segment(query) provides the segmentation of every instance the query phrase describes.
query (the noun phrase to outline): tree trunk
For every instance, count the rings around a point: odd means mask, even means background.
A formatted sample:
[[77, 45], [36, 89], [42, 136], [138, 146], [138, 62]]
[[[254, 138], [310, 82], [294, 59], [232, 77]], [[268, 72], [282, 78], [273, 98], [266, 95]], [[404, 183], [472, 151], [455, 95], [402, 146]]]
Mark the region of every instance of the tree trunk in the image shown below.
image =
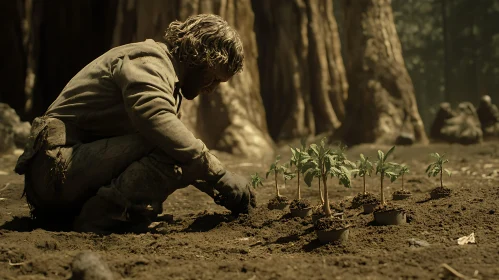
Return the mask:
[[43, 114], [50, 104], [54, 101], [71, 78], [87, 64], [108, 50], [111, 43], [114, 19], [114, 12], [116, 5], [116, 1], [107, 1], [103, 2], [99, 0], [79, 1], [51, 0], [53, 1], [33, 1], [32, 23], [31, 32], [33, 36], [32, 40], [37, 41], [31, 53], [31, 63], [36, 60], [34, 72], [36, 79], [33, 91], [33, 117]]
[[347, 96], [348, 86], [342, 58], [338, 32], [333, 12], [332, 0], [252, 0], [253, 8], [255, 12], [255, 28], [259, 52], [258, 60], [261, 84], [261, 93], [266, 111], [270, 134], [275, 140], [307, 136], [324, 132], [332, 132], [338, 128], [345, 115], [344, 104]]
[[0, 77], [2, 77], [1, 83], [2, 87], [0, 90], [0, 102], [7, 103], [20, 114], [24, 113], [24, 109], [25, 99], [24, 90], [26, 70], [26, 58], [24, 50], [22, 24], [23, 26], [24, 1], [4, 1], [0, 10], [0, 32], [2, 35], [2, 43], [0, 46], [1, 61], [0, 66]]
[[415, 142], [428, 142], [422, 121], [417, 108], [413, 84], [405, 67], [400, 43], [395, 28], [390, 0], [344, 0], [345, 17], [347, 69], [348, 78], [350, 86], [347, 104], [346, 119], [341, 130], [341, 134], [347, 143], [352, 144], [367, 142], [393, 144], [402, 133], [413, 138]]
[[117, 15], [117, 24], [115, 29], [114, 46], [134, 41], [140, 41], [150, 38], [160, 40], [169, 24], [173, 20], [185, 20], [188, 16], [200, 13], [213, 13], [222, 16], [228, 23], [239, 31], [245, 50], [245, 63], [243, 72], [235, 76], [227, 83], [222, 84], [211, 96], [201, 96], [192, 101], [185, 100], [182, 104], [182, 121], [211, 148], [243, 156], [260, 158], [265, 157], [272, 157], [273, 142], [268, 134], [264, 109], [259, 91], [259, 79], [257, 65], [257, 49], [255, 35], [252, 31], [254, 19], [250, 0], [191, 0], [169, 1], [154, 0], [148, 1], [120, 0]]

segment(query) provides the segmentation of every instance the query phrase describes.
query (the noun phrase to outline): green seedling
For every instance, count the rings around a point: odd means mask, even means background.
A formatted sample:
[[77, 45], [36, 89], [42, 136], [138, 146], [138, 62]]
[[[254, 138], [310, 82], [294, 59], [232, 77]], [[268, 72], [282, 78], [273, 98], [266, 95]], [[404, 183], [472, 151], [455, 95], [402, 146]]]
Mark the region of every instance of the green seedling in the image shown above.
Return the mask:
[[305, 181], [310, 187], [313, 178], [319, 175], [324, 187], [324, 198], [323, 209], [327, 217], [332, 216], [328, 194], [328, 189], [327, 180], [328, 176], [338, 178], [340, 183], [341, 184], [347, 187], [351, 187], [350, 172], [346, 166], [355, 164], [348, 161], [342, 150], [336, 151], [331, 150], [330, 148], [326, 146], [325, 138], [321, 140], [320, 145], [311, 144], [308, 151], [310, 158], [304, 166], [302, 171], [305, 175]]
[[256, 189], [258, 186], [262, 186], [263, 188], [263, 178], [262, 178], [257, 174], [259, 173], [254, 173], [256, 174], [252, 174], [250, 178], [251, 185]]
[[285, 164], [279, 167], [281, 169], [280, 173], [282, 174], [284, 181], [284, 189], [286, 186], [286, 182], [290, 180], [291, 180], [296, 177], [296, 175], [295, 173], [290, 171], [289, 168], [289, 164]]
[[290, 163], [289, 163], [291, 167], [294, 166], [296, 167], [294, 175], [295, 174], [297, 177], [297, 200], [301, 200], [300, 176], [302, 172], [303, 166], [307, 163], [310, 158], [310, 157], [306, 151], [306, 144], [304, 140], [305, 139], [302, 139], [301, 144], [301, 148], [295, 148], [291, 147], [292, 157], [291, 155]]
[[392, 183], [396, 180], [398, 176], [397, 170], [398, 164], [390, 162], [387, 162], [387, 158], [394, 152], [395, 146], [391, 147], [386, 153], [386, 154], [380, 150], [378, 150], [378, 159], [376, 162], [376, 174], [380, 174], [380, 178], [381, 200], [381, 205], [386, 205], [386, 202], [384, 194], [384, 185], [383, 185], [385, 177], [389, 177]]
[[446, 172], [449, 177], [451, 176], [451, 172], [448, 170], [443, 168], [444, 164], [449, 162], [449, 160], [445, 159], [444, 160], [445, 155], [440, 156], [440, 154], [436, 153], [431, 153], [430, 156], [436, 159], [435, 162], [431, 163], [427, 168], [425, 172], [428, 176], [429, 177], [435, 177], [440, 174], [440, 185], [443, 189], [443, 172]]
[[399, 166], [398, 175], [398, 177], [401, 177], [401, 187], [403, 191], [404, 189], [404, 175], [409, 173], [410, 171], [408, 166], [404, 164], [403, 164]]
[[287, 180], [290, 180], [295, 177], [293, 173], [288, 171], [288, 166], [286, 165], [280, 165], [278, 164], [280, 160], [280, 155], [277, 155], [276, 160], [271, 165], [269, 169], [266, 174], [266, 178], [268, 178], [270, 174], [274, 174], [275, 186], [276, 196], [279, 197], [281, 196], [279, 192], [279, 190], [277, 180], [277, 176], [282, 173], [284, 180], [285, 184]]
[[355, 176], [359, 175], [358, 176], [363, 178], [363, 195], [367, 194], [366, 185], [366, 176], [370, 177], [374, 169], [373, 165], [371, 161], [369, 161], [369, 158], [364, 156], [363, 154], [360, 154], [360, 158], [357, 162], [357, 170], [358, 170], [355, 174]]

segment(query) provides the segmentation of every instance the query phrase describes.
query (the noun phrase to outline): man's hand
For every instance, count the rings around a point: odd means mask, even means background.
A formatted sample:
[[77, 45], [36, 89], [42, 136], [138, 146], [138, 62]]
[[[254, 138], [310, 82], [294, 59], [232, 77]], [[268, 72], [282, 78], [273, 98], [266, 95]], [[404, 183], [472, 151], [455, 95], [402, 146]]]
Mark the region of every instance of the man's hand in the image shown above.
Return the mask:
[[215, 202], [220, 205], [225, 207], [233, 213], [233, 214], [248, 213], [251, 208], [256, 207], [256, 198], [254, 193], [251, 189], [250, 182], [244, 177], [235, 173], [227, 171], [220, 179], [215, 186], [215, 190], [219, 193], [215, 198]]

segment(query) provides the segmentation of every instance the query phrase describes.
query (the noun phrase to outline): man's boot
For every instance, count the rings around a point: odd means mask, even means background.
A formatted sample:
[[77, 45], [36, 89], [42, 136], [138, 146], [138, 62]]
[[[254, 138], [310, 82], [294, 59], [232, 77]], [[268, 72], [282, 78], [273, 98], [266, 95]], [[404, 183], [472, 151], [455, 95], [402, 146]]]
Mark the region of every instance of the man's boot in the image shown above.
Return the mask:
[[121, 206], [114, 202], [98, 194], [97, 195], [88, 200], [84, 205], [78, 217], [76, 218], [73, 226], [75, 231], [84, 232], [91, 232], [99, 234], [109, 234], [118, 230], [127, 220], [127, 211], [126, 207]]

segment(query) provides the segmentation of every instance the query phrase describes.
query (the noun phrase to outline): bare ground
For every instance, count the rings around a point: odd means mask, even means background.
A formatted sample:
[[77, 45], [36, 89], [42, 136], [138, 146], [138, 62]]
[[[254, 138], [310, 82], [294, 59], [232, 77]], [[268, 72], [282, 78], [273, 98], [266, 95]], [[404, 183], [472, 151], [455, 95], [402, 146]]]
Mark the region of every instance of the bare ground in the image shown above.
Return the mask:
[[[21, 197], [23, 177], [15, 175], [12, 171], [17, 155], [5, 155], [0, 158], [0, 279], [66, 279], [71, 276], [71, 260], [81, 251], [90, 250], [98, 253], [108, 263], [116, 278], [137, 279], [440, 279], [444, 274], [441, 264], [446, 263], [465, 275], [479, 279], [499, 279], [499, 143], [491, 142], [480, 145], [470, 146], [435, 144], [428, 146], [398, 147], [392, 160], [407, 163], [411, 168], [411, 173], [406, 177], [408, 189], [412, 191], [414, 197], [400, 203], [409, 213], [409, 223], [402, 226], [375, 226], [372, 215], [363, 215], [359, 209], [346, 209], [346, 217], [353, 225], [348, 243], [340, 245], [320, 245], [310, 219], [290, 218], [286, 211], [267, 210], [265, 204], [273, 194], [272, 182], [268, 181], [257, 191], [259, 207], [251, 216], [232, 217], [222, 208], [214, 204], [209, 197], [191, 187], [175, 192], [164, 204], [164, 212], [173, 215], [173, 221], [160, 224], [149, 234], [115, 234], [107, 236], [69, 232], [56, 232], [33, 228], [28, 218], [28, 207]], [[448, 167], [454, 172], [453, 176], [444, 180], [453, 191], [451, 197], [429, 201], [429, 191], [437, 185], [437, 181], [426, 177], [423, 173], [431, 152], [446, 153], [451, 161]], [[232, 170], [248, 175], [257, 171], [264, 175], [266, 166], [220, 155]], [[361, 181], [357, 178], [352, 189], [341, 188], [333, 180], [331, 199], [338, 204], [342, 200], [347, 207], [352, 197], [361, 190]], [[377, 147], [363, 144], [348, 151], [350, 159], [355, 159], [361, 151], [374, 159]], [[478, 244], [458, 245], [456, 239], [474, 232]], [[318, 203], [317, 188], [303, 187], [303, 196]], [[294, 199], [296, 181], [281, 190], [282, 194]], [[379, 194], [378, 180], [368, 179], [368, 190]], [[429, 247], [415, 247], [408, 241], [413, 238], [429, 242]], [[400, 187], [400, 181], [387, 186], [387, 196]], [[285, 149], [282, 154], [285, 159], [289, 156]]]

